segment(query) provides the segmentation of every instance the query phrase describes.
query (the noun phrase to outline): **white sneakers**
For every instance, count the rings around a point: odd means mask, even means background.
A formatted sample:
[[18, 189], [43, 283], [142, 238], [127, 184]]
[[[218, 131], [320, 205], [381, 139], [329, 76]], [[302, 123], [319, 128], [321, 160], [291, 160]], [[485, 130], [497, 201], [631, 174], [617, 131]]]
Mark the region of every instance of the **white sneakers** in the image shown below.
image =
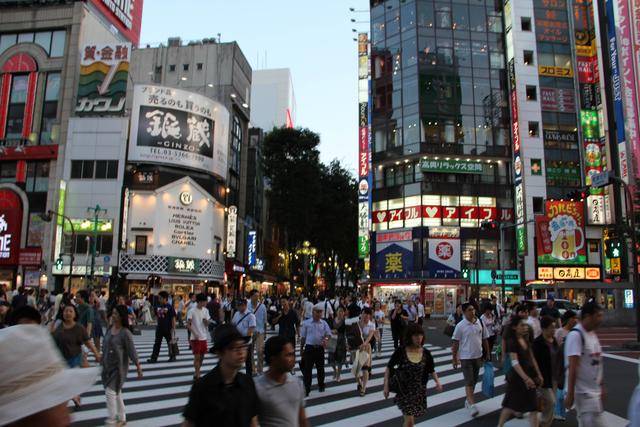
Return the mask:
[[468, 409], [472, 417], [474, 418], [480, 413], [475, 405], [476, 404], [470, 404], [465, 398], [465, 408]]

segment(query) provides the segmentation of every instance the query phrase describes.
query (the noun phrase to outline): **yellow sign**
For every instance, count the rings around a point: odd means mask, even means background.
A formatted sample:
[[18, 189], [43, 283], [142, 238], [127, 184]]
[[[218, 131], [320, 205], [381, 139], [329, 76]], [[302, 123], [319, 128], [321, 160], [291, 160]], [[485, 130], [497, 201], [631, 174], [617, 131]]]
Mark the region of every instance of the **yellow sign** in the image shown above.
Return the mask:
[[576, 55], [578, 56], [587, 57], [591, 57], [595, 56], [596, 52], [595, 44], [593, 41], [591, 44], [582, 46], [578, 45], [576, 47]]
[[553, 278], [553, 268], [551, 267], [538, 267], [538, 279], [543, 280], [552, 280]]
[[562, 281], [567, 280], [601, 280], [601, 275], [600, 268], [596, 267], [538, 267], [538, 273], [537, 275], [539, 280], [558, 280]]
[[402, 260], [402, 253], [398, 252], [393, 253], [389, 253], [385, 255], [385, 273], [400, 273], [403, 271]]
[[611, 258], [610, 261], [610, 268], [611, 274], [617, 275], [621, 274], [621, 262], [620, 258]]
[[539, 75], [554, 77], [560, 77], [573, 78], [573, 72], [572, 68], [568, 68], [553, 66], [546, 66], [542, 65], [538, 67], [539, 69]]

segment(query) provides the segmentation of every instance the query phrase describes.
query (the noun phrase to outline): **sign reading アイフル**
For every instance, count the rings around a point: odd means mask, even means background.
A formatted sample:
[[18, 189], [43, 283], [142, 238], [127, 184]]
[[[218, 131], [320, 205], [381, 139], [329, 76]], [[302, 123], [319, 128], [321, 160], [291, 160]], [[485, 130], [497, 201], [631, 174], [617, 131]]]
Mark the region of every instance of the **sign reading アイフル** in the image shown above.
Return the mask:
[[172, 88], [148, 85], [135, 85], [134, 91], [129, 148], [129, 161], [155, 163], [199, 170], [225, 179], [227, 170], [229, 112], [223, 105], [199, 94]]

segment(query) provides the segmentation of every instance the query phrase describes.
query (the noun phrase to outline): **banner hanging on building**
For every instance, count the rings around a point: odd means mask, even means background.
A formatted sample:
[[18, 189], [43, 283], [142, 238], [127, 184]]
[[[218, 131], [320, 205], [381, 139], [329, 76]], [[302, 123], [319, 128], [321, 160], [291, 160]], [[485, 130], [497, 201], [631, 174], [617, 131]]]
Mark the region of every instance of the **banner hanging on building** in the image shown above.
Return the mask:
[[428, 269], [430, 278], [458, 278], [461, 271], [461, 262], [460, 239], [448, 238], [430, 238], [428, 241]]
[[127, 84], [129, 73], [129, 62], [131, 51], [131, 43], [122, 43], [118, 44], [89, 44], [84, 46], [80, 52], [80, 73], [76, 109], [76, 115], [83, 116], [95, 115], [99, 116], [108, 115], [123, 115], [125, 107]]
[[229, 114], [226, 108], [221, 104], [198, 94], [168, 87], [145, 85], [135, 85], [134, 92], [129, 147], [129, 161], [168, 164], [175, 167], [195, 169], [224, 178], [227, 174], [228, 136]]
[[578, 201], [546, 201], [546, 214], [536, 216], [538, 265], [552, 265], [583, 264], [587, 262], [585, 233], [584, 228], [584, 202]]
[[372, 271], [374, 277], [380, 279], [393, 279], [411, 277], [413, 274], [413, 247], [412, 232], [409, 230], [398, 230], [393, 232], [378, 232], [376, 238], [377, 242], [376, 246], [375, 267]]
[[370, 99], [369, 76], [370, 72], [369, 63], [369, 41], [367, 33], [358, 33], [358, 88], [358, 166], [359, 187], [358, 190], [359, 204], [358, 233], [358, 256], [362, 259], [368, 259], [370, 251], [370, 171], [370, 139], [371, 139], [369, 122], [370, 112]]

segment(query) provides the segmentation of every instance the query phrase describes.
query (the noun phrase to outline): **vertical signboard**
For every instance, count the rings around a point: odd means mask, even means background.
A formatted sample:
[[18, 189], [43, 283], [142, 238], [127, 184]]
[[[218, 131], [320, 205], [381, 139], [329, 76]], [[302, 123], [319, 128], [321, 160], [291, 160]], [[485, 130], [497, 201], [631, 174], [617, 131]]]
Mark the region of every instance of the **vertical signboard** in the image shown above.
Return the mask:
[[369, 101], [369, 42], [367, 33], [358, 33], [358, 83], [358, 145], [359, 211], [358, 226], [359, 230], [358, 239], [358, 252], [359, 258], [364, 259], [368, 258], [370, 245], [370, 204], [369, 200], [370, 196], [370, 184], [369, 180], [370, 166]]
[[248, 257], [248, 266], [252, 266], [256, 265], [257, 259], [257, 231], [249, 231], [247, 239]]
[[[527, 236], [525, 204], [525, 199], [523, 177], [523, 167], [514, 167], [515, 201], [516, 231], [516, 239], [518, 255], [527, 255]], [[508, 66], [510, 89], [511, 122], [512, 140], [512, 146], [514, 165], [522, 165], [521, 152], [521, 143], [519, 127], [518, 107], [515, 72], [515, 61], [511, 57]]]
[[61, 253], [64, 220], [63, 216], [65, 211], [66, 193], [66, 181], [61, 180], [59, 185], [59, 189], [57, 211], [58, 215], [56, 217], [56, 230], [54, 252], [54, 261], [58, 259]]
[[618, 61], [618, 55], [616, 30], [614, 16], [613, 0], [606, 0], [606, 11], [608, 22], [608, 29], [607, 34], [609, 46], [612, 85], [613, 93], [613, 103], [616, 126], [616, 141], [618, 146], [620, 177], [625, 183], [629, 184], [628, 155], [626, 145], [625, 134], [624, 109], [622, 97], [622, 88], [620, 71]]
[[237, 206], [230, 206], [228, 209], [227, 235], [227, 258], [235, 258], [236, 252], [236, 242], [237, 220]]
[[[631, 19], [628, 0], [617, 0], [617, 20], [618, 36], [620, 40], [619, 51], [620, 68], [622, 80], [625, 120], [626, 139], [633, 155], [631, 164], [635, 166], [635, 171], [640, 171], [639, 165], [640, 159], [640, 147], [639, 126], [637, 110], [638, 100], [636, 86], [636, 74], [634, 56], [634, 50], [631, 27]], [[640, 9], [634, 11], [637, 19], [640, 19]]]

